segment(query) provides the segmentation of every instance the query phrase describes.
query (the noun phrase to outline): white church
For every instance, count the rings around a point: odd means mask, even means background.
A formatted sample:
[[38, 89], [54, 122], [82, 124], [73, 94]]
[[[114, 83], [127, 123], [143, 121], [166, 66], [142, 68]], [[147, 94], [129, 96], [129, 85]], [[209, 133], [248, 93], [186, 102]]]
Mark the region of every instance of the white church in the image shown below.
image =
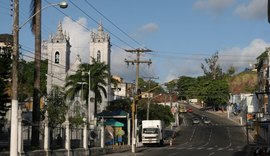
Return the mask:
[[[58, 26], [57, 33], [49, 36], [49, 40], [43, 43], [43, 51], [47, 56], [48, 61], [47, 82], [47, 93], [51, 92], [52, 86], [56, 86], [65, 87], [65, 79], [67, 76], [75, 74], [76, 70], [77, 70], [79, 65], [82, 63], [79, 54], [73, 63], [71, 63], [70, 60], [71, 49], [72, 43], [70, 43], [70, 37], [64, 30], [63, 32], [61, 21]], [[110, 37], [108, 33], [104, 32], [102, 22], [98, 26], [97, 32], [91, 31], [90, 35], [89, 56], [90, 64], [93, 62], [91, 58], [95, 58], [97, 61], [104, 62], [110, 66], [110, 55], [111, 51]], [[102, 103], [97, 108], [98, 113], [106, 109], [109, 103], [112, 99], [112, 93], [111, 88], [109, 82], [107, 86], [105, 86], [107, 94], [107, 98], [103, 97]], [[81, 100], [80, 96], [74, 99], [74, 101], [70, 103], [71, 107], [77, 105], [83, 106], [81, 105], [86, 102]], [[88, 112], [93, 115], [94, 113], [94, 102], [91, 102]], [[90, 97], [93, 98], [93, 93], [90, 93]], [[88, 118], [93, 120], [93, 116]], [[110, 76], [110, 68], [108, 72]], [[83, 109], [86, 111], [88, 109]]]

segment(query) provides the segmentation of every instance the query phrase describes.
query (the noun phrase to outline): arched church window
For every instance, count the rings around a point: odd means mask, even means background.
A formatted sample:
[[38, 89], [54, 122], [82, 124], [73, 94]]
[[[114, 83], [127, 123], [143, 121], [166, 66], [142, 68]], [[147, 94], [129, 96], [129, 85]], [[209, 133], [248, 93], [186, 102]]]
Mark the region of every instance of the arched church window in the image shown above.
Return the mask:
[[100, 62], [101, 60], [101, 53], [98, 49], [97, 56], [97, 62]]
[[58, 51], [55, 53], [55, 63], [58, 64], [59, 64], [60, 54]]

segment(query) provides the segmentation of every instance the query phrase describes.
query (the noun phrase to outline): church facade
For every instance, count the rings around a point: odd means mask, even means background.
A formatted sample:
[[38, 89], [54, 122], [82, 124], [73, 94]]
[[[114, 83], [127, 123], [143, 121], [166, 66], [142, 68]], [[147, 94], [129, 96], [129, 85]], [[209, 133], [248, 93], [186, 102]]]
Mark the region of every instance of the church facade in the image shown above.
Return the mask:
[[[81, 63], [81, 60], [78, 54], [74, 62], [71, 64], [70, 60], [71, 48], [72, 43], [70, 43], [70, 39], [72, 36], [67, 35], [67, 33], [63, 31], [61, 22], [59, 23], [56, 34], [50, 36], [49, 40], [43, 43], [43, 51], [46, 53], [48, 61], [47, 82], [47, 94], [49, 94], [53, 86], [65, 87], [65, 80], [67, 76], [75, 74], [76, 71]], [[111, 51], [110, 37], [108, 33], [104, 32], [103, 28], [102, 23], [99, 23], [97, 31], [91, 31], [90, 35], [89, 52], [89, 56], [90, 64], [92, 64], [92, 57], [99, 62], [105, 62], [110, 68], [110, 55]], [[111, 94], [112, 94], [109, 80], [106, 80], [109, 85], [105, 86], [107, 94], [106, 98], [103, 94], [103, 102], [98, 105], [97, 109], [98, 113], [105, 109], [112, 98]], [[94, 114], [94, 104], [93, 100], [90, 100], [90, 106], [87, 113]], [[74, 100], [73, 104], [78, 104], [78, 102], [82, 104], [86, 101], [82, 101], [79, 96]], [[90, 91], [90, 99], [94, 98], [94, 93]], [[110, 69], [109, 67], [108, 72], [110, 76]], [[89, 119], [93, 119], [92, 115]]]

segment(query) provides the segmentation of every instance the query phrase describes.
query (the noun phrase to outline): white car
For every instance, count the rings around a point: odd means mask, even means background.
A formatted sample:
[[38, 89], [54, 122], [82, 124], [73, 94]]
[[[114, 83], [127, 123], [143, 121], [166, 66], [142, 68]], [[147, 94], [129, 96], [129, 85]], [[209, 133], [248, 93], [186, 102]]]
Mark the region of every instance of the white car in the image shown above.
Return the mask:
[[192, 119], [192, 123], [195, 124], [199, 124], [200, 122], [200, 120], [196, 117]]
[[204, 117], [203, 122], [203, 123], [209, 125], [207, 124], [211, 124], [211, 121], [206, 117]]

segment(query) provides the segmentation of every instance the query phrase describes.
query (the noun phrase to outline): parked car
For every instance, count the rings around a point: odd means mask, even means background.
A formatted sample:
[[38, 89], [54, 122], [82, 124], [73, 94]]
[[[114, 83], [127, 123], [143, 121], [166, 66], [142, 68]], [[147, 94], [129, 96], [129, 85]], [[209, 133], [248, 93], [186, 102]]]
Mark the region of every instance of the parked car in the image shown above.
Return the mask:
[[199, 124], [200, 122], [199, 118], [196, 117], [192, 119], [192, 123], [195, 124]]
[[192, 108], [188, 108], [187, 112], [192, 113], [193, 112]]
[[179, 107], [179, 112], [182, 113], [186, 113], [187, 111], [186, 107], [182, 105]]

